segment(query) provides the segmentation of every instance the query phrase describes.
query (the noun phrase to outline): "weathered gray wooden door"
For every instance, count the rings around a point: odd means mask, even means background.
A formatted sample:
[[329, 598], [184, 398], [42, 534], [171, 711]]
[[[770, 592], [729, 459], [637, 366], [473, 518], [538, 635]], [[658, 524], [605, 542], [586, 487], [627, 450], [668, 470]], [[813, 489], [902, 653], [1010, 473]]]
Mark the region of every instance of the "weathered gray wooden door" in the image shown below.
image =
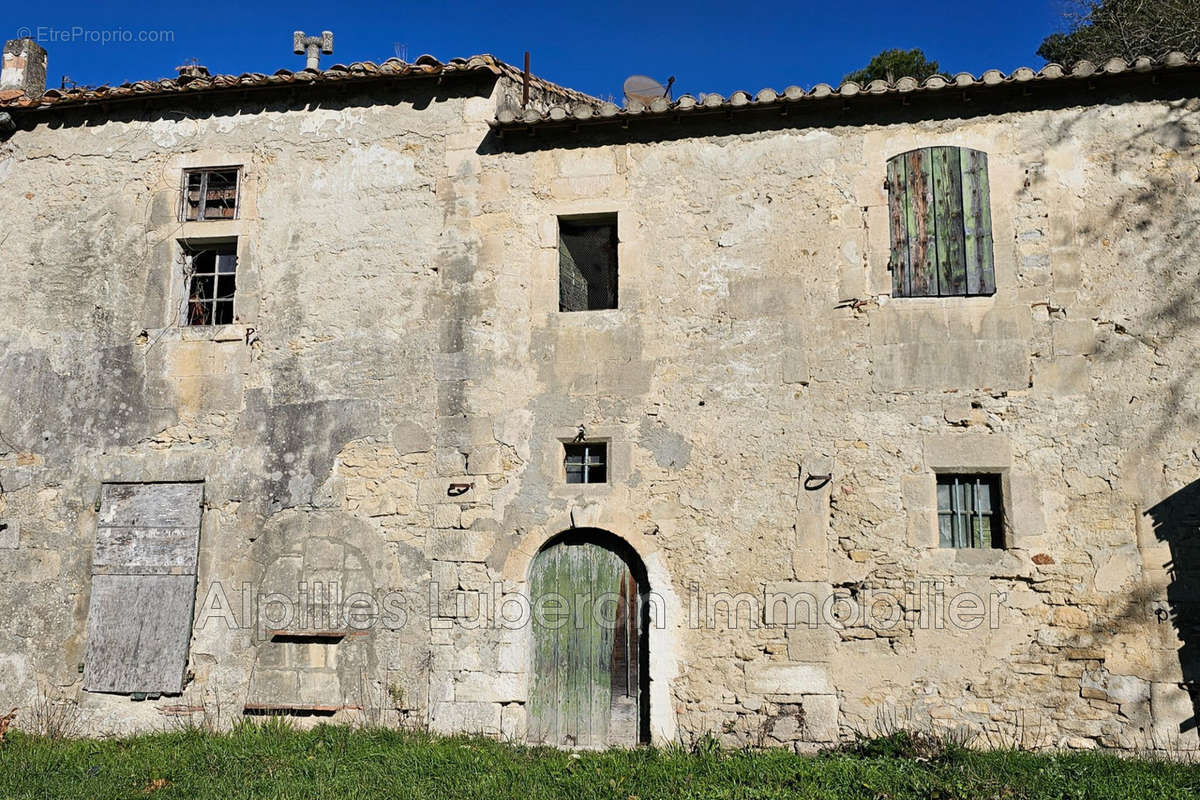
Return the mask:
[[538, 553], [531, 571], [534, 653], [529, 712], [529, 738], [532, 743], [589, 748], [637, 745], [641, 731], [641, 657], [643, 630], [639, 589], [630, 567], [619, 553], [593, 542], [565, 540]]
[[204, 484], [200, 483], [151, 483], [143, 484], [103, 484], [93, 563], [93, 574], [88, 616], [84, 677], [85, 691], [116, 693], [178, 694], [182, 692], [191, 634]]

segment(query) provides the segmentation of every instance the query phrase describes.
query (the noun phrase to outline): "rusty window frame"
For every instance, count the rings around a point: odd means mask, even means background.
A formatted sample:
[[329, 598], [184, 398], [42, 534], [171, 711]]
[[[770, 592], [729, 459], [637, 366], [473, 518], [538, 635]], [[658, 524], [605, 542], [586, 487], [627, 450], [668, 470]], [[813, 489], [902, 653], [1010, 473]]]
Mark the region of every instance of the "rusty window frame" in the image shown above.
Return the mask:
[[[192, 168], [183, 170], [181, 190], [180, 219], [184, 222], [192, 222], [239, 219], [240, 210], [240, 197], [242, 166], [214, 167]], [[209, 201], [209, 179], [215, 175], [224, 175], [232, 173], [233, 179], [233, 203], [231, 216], [212, 216], [208, 215]], [[194, 177], [199, 179], [196, 188], [195, 215], [192, 216], [191, 200], [192, 182]]]
[[212, 242], [201, 245], [183, 243], [184, 277], [185, 296], [182, 317], [184, 326], [197, 327], [233, 324], [236, 320], [237, 243], [235, 239], [231, 242]]

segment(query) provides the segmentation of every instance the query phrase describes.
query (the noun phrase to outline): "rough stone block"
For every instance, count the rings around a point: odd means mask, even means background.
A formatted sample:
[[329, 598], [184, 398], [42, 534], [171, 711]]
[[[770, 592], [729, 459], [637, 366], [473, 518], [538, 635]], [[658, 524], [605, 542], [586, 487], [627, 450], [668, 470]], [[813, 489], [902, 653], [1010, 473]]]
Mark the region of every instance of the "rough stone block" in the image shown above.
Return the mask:
[[1079, 287], [1082, 283], [1082, 267], [1080, 254], [1077, 248], [1072, 247], [1054, 248], [1052, 255], [1053, 286], [1057, 289], [1073, 289]]
[[1037, 634], [1037, 641], [1043, 645], [1051, 647], [1062, 647], [1079, 649], [1084, 648], [1089, 648], [1095, 639], [1090, 633], [1076, 629], [1067, 629], [1050, 627], [1040, 629]]
[[794, 577], [800, 580], [821, 580], [829, 578], [829, 553], [827, 548], [821, 549], [797, 549], [792, 554], [792, 570]]
[[839, 702], [837, 696], [833, 694], [807, 695], [803, 700], [803, 736], [805, 740], [819, 742], [831, 742], [838, 740], [839, 730]]
[[353, 702], [355, 698], [345, 697], [335, 671], [323, 670], [297, 670], [299, 685], [298, 697], [301, 703], [306, 705], [337, 706], [347, 702]]
[[523, 641], [504, 641], [495, 645], [495, 658], [489, 667], [503, 672], [524, 672], [530, 668], [531, 654], [527, 649]]
[[974, 410], [969, 400], [964, 397], [953, 396], [943, 401], [943, 418], [948, 422], [954, 425], [964, 425], [968, 423], [974, 415]]
[[1149, 681], [1136, 676], [1107, 674], [1102, 685], [1111, 700], [1122, 705], [1146, 702], [1151, 699], [1151, 685]]
[[767, 584], [764, 597], [764, 624], [768, 626], [807, 627], [822, 625], [822, 608], [832, 592], [831, 583], [815, 581], [786, 581]]
[[1063, 356], [1048, 361], [1044, 359], [1039, 360], [1034, 368], [1033, 387], [1037, 393], [1052, 396], [1064, 396], [1088, 393], [1090, 389], [1090, 375], [1088, 361], [1084, 356]]
[[[454, 681], [451, 672], [431, 670], [429, 681], [429, 700], [432, 705], [454, 701]], [[447, 648], [434, 648], [438, 650]]]
[[290, 666], [288, 659], [288, 645], [268, 641], [257, 645], [255, 652], [255, 671], [273, 670], [280, 669]]
[[432, 530], [427, 540], [426, 553], [430, 559], [442, 561], [469, 562], [484, 562], [492, 548], [495, 538], [492, 533], [476, 530], [465, 530], [449, 528]]
[[1131, 544], [1117, 548], [1112, 548], [1095, 553], [1092, 557], [1096, 566], [1095, 587], [1098, 592], [1107, 593], [1119, 592], [1131, 580], [1139, 574], [1141, 566], [1141, 559], [1136, 545]]
[[434, 527], [455, 529], [461, 527], [461, 521], [462, 511], [460, 505], [453, 503], [444, 503], [434, 506]]
[[433, 438], [423, 427], [411, 422], [402, 422], [393, 427], [391, 433], [391, 442], [398, 455], [404, 455], [421, 452], [427, 452], [433, 448]]
[[431, 584], [430, 589], [431, 601], [435, 599], [438, 605], [436, 613], [441, 616], [453, 616], [455, 611], [456, 595], [459, 583], [457, 566], [453, 563], [442, 561], [433, 561], [431, 565]]
[[1046, 526], [1043, 505], [1040, 498], [1038, 481], [1030, 473], [1014, 472], [1009, 475], [1010, 502], [1008, 534], [1010, 538], [1009, 546], [1019, 546], [1022, 538], [1041, 536], [1046, 532]]
[[525, 705], [520, 703], [511, 703], [501, 706], [501, 737], [508, 741], [520, 742], [524, 740], [527, 734], [527, 710]]
[[1154, 721], [1153, 732], [1156, 746], [1163, 747], [1195, 750], [1200, 744], [1194, 723], [1195, 711], [1189, 692], [1179, 684], [1156, 682], [1151, 684], [1151, 708]]
[[439, 702], [431, 704], [430, 717], [430, 728], [434, 733], [443, 734], [471, 733], [496, 736], [501, 732], [501, 707], [498, 703], [484, 702], [461, 702], [456, 700], [452, 702]]
[[1094, 323], [1090, 320], [1060, 320], [1053, 323], [1052, 328], [1052, 337], [1055, 356], [1089, 355], [1095, 352], [1096, 340]]
[[326, 539], [313, 538], [305, 541], [303, 552], [303, 566], [306, 573], [323, 570], [341, 570], [344, 564], [345, 548], [339, 543]]
[[503, 449], [498, 445], [481, 445], [472, 449], [469, 453], [467, 460], [468, 473], [474, 475], [483, 475], [498, 474], [503, 472]]
[[19, 525], [15, 520], [7, 519], [0, 519], [0, 549], [16, 549], [19, 545]]
[[1077, 607], [1071, 606], [1063, 606], [1055, 609], [1053, 613], [1053, 621], [1056, 626], [1068, 628], [1085, 629], [1091, 625], [1091, 620], [1088, 614], [1083, 610]]
[[809, 508], [802, 508], [796, 512], [795, 521], [795, 545], [798, 550], [824, 551], [828, 546], [828, 524], [829, 516], [828, 512]]
[[781, 357], [782, 365], [782, 373], [781, 377], [784, 384], [807, 384], [811, 378], [807, 354], [801, 346], [792, 339], [785, 347]]
[[595, 176], [609, 176], [617, 174], [612, 150], [599, 150], [579, 149], [561, 151], [557, 158], [559, 174], [564, 177], [571, 178]]
[[786, 713], [775, 718], [771, 725], [770, 732], [771, 737], [780, 742], [787, 743], [793, 742], [801, 735], [799, 715], [794, 713]]
[[875, 347], [873, 362], [874, 375], [873, 388], [879, 392], [909, 391], [923, 389], [943, 390], [960, 389], [1016, 390], [1027, 387], [1029, 371], [1029, 348], [1026, 341], [947, 340], [945, 331], [939, 331], [936, 338], [918, 342], [911, 342]]
[[435, 453], [435, 467], [439, 473], [444, 475], [461, 474], [465, 473], [466, 465], [466, 457], [463, 452], [455, 448], [443, 448], [438, 449]]
[[464, 672], [455, 677], [455, 701], [508, 703], [512, 702], [524, 702], [527, 698], [526, 675], [515, 673], [471, 672]]
[[275, 705], [294, 703], [299, 691], [299, 674], [293, 670], [263, 670], [255, 672], [246, 700], [251, 703]]
[[923, 443], [924, 462], [928, 469], [946, 472], [997, 469], [1007, 469], [1011, 464], [1012, 458], [1010, 444], [1005, 436], [964, 432], [959, 434], [925, 436]]
[[793, 661], [804, 662], [826, 663], [830, 661], [839, 638], [834, 627], [827, 625], [820, 625], [816, 628], [800, 627], [787, 629], [786, 636], [788, 658]]
[[831, 694], [834, 690], [826, 666], [818, 664], [803, 664], [776, 663], [772, 664], [746, 664], [747, 689], [753, 693], [763, 695]]

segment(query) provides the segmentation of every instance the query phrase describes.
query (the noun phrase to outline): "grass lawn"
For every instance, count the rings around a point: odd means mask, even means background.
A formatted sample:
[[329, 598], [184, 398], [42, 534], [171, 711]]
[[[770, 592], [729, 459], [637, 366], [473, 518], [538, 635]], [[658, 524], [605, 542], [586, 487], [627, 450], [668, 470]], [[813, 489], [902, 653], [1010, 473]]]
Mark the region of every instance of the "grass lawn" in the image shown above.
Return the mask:
[[0, 746], [0, 798], [102, 799], [107, 798], [278, 798], [304, 800], [355, 798], [480, 798], [487, 800], [514, 798], [774, 798], [1019, 798], [1135, 798], [1141, 800], [1200, 797], [1200, 766], [1161, 760], [1133, 760], [1098, 754], [1040, 755], [1015, 752], [978, 752], [952, 748], [927, 760], [891, 755], [886, 747], [808, 757], [781, 752], [644, 750], [573, 753], [509, 745], [486, 739], [433, 737], [386, 730], [322, 726], [304, 732], [269, 723], [242, 726], [227, 735], [184, 730], [116, 740], [46, 740], [10, 731]]

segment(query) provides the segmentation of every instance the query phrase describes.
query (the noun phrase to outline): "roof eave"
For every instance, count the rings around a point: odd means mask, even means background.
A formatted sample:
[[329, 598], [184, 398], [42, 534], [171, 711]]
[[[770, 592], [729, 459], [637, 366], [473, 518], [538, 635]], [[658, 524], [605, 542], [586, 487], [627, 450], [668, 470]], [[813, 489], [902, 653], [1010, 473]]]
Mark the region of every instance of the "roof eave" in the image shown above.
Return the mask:
[[791, 108], [826, 108], [841, 103], [847, 109], [891, 101], [906, 104], [921, 100], [958, 95], [965, 99], [992, 96], [1033, 95], [1049, 96], [1106, 86], [1116, 89], [1124, 85], [1155, 84], [1160, 78], [1200, 73], [1200, 54], [1194, 57], [1172, 52], [1159, 61], [1140, 59], [1131, 65], [1116, 58], [1099, 67], [1082, 61], [1070, 71], [1051, 63], [1038, 72], [1023, 67], [1006, 76], [997, 70], [990, 70], [977, 79], [964, 72], [949, 79], [938, 75], [922, 84], [908, 77], [890, 85], [878, 80], [864, 87], [850, 81], [836, 88], [821, 83], [808, 92], [792, 86], [780, 93], [766, 88], [753, 97], [745, 92], [736, 92], [728, 98], [708, 94], [702, 101], [686, 96], [675, 101], [657, 100], [648, 107], [637, 104], [622, 109], [610, 103], [594, 109], [579, 106], [550, 108], [546, 111], [502, 112], [490, 125], [499, 134], [591, 126], [629, 125], [670, 120], [728, 118], [759, 114], [786, 114]]
[[0, 104], [0, 109], [22, 117], [59, 111], [103, 108], [118, 104], [173, 102], [196, 99], [226, 97], [231, 95], [285, 91], [326, 90], [347, 87], [357, 88], [382, 84], [433, 81], [462, 80], [487, 76], [498, 78], [505, 74], [497, 60], [474, 58], [479, 63], [453, 64], [453, 68], [419, 68], [418, 64], [402, 72], [356, 72], [353, 64], [348, 68], [319, 71], [280, 72], [273, 75], [244, 74], [240, 76], [213, 76], [209, 78], [195, 79], [183, 84], [171, 80], [169, 89], [160, 82], [145, 82], [147, 90], [137, 90], [137, 84], [125, 85], [114, 89], [90, 90], [85, 97], [64, 96], [59, 98], [47, 93], [54, 100], [23, 104]]

